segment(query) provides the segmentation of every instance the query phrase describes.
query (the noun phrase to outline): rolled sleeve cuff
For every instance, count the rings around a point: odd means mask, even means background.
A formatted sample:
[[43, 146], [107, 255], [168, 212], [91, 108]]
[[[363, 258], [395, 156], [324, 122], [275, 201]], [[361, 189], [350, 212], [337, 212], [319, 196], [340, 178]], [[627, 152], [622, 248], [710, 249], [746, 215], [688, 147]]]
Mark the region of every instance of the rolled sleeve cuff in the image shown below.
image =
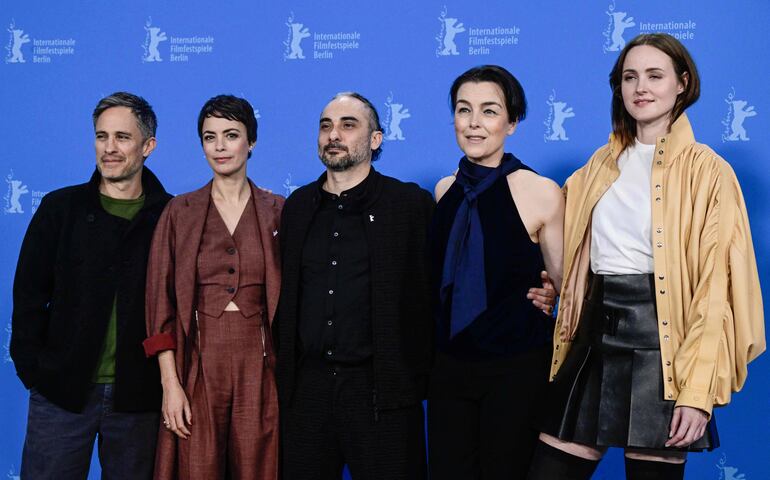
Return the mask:
[[712, 413], [714, 400], [713, 395], [707, 392], [685, 388], [683, 388], [680, 392], [676, 401], [676, 407], [686, 406], [703, 410], [710, 418]]
[[149, 357], [153, 356], [162, 351], [167, 350], [174, 350], [176, 347], [176, 343], [173, 337], [167, 333], [160, 333], [147, 338], [143, 342], [143, 346], [146, 356]]

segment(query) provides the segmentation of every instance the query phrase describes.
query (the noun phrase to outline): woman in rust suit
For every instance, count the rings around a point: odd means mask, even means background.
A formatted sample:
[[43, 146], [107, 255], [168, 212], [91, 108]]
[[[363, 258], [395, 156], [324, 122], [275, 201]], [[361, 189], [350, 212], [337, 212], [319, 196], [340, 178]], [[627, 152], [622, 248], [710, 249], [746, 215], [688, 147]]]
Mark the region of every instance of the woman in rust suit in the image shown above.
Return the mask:
[[223, 95], [212, 98], [203, 107], [198, 118], [198, 131], [207, 161], [213, 171], [213, 180], [201, 189], [173, 198], [162, 214], [153, 239], [147, 275], [147, 338], [144, 343], [146, 355], [158, 355], [163, 389], [163, 427], [160, 432], [155, 467], [155, 479], [219, 479], [224, 478], [277, 479], [278, 414], [270, 330], [278, 298], [280, 279], [280, 262], [277, 237], [283, 198], [260, 190], [246, 177], [246, 164], [256, 140], [257, 127], [253, 109], [245, 99]]

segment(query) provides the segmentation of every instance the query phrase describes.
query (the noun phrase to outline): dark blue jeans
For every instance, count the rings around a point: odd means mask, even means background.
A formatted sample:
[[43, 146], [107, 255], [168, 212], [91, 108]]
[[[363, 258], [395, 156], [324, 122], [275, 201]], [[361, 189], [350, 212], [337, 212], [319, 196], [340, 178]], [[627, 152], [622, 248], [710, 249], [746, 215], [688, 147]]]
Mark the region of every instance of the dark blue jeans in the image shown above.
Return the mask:
[[102, 479], [129, 479], [134, 480], [151, 479], [153, 470], [159, 420], [159, 413], [125, 413], [113, 411], [113, 384], [94, 384], [89, 395], [88, 402], [82, 413], [73, 413], [63, 409], [52, 403], [34, 389], [30, 391], [28, 423], [21, 468], [21, 478], [38, 480], [45, 479], [78, 480], [87, 479], [94, 440], [98, 433], [98, 451], [102, 472]]

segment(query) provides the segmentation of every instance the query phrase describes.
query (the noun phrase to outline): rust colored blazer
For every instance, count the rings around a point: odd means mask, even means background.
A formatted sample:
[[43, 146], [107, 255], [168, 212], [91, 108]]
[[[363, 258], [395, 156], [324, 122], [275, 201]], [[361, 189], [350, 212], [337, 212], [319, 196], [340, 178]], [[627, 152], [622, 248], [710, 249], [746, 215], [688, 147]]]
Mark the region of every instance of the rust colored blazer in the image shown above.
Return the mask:
[[[195, 344], [197, 329], [195, 319], [197, 258], [211, 195], [212, 181], [201, 189], [175, 197], [168, 203], [159, 220], [153, 237], [147, 269], [146, 304], [147, 339], [143, 343], [145, 353], [148, 357], [169, 349], [174, 349], [177, 375], [188, 398], [193, 394], [197, 377], [200, 356]], [[268, 325], [272, 325], [278, 301], [281, 281], [280, 271], [279, 232], [281, 211], [284, 203], [283, 197], [262, 191], [249, 181], [257, 216], [258, 231], [253, 233], [260, 236], [265, 264], [265, 289]], [[159, 432], [155, 478], [176, 478], [176, 436], [162, 427]]]

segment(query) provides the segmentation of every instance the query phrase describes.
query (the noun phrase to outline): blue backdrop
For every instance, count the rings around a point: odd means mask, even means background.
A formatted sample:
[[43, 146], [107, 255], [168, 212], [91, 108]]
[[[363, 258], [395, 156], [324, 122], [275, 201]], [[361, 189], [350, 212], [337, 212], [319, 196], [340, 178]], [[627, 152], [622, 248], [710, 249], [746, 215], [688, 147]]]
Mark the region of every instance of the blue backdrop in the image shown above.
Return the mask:
[[[145, 96], [159, 114], [158, 147], [147, 162], [173, 194], [190, 191], [211, 177], [196, 134], [196, 114], [205, 100], [218, 93], [231, 93], [248, 98], [259, 112], [259, 139], [248, 170], [257, 183], [282, 194], [316, 178], [322, 169], [315, 153], [318, 115], [330, 96], [341, 90], [358, 90], [378, 106], [386, 130], [383, 156], [376, 166], [381, 172], [417, 182], [430, 191], [437, 179], [453, 170], [460, 153], [455, 143], [447, 95], [452, 79], [469, 67], [490, 62], [504, 65], [520, 79], [529, 100], [529, 113], [507, 147], [533, 168], [561, 183], [605, 141], [610, 128], [608, 74], [619, 49], [637, 33], [661, 31], [680, 37], [696, 59], [704, 83], [700, 101], [688, 111], [698, 140], [708, 144], [732, 164], [745, 192], [762, 283], [767, 285], [770, 254], [768, 204], [770, 176], [761, 162], [770, 155], [770, 106], [767, 95], [770, 1], [601, 0], [577, 2], [567, 0], [515, 1], [307, 1], [269, 2], [244, 0], [104, 2], [95, 0], [0, 3], [0, 24], [6, 26], [0, 69], [0, 132], [3, 147], [0, 159], [2, 201], [0, 263], [0, 333], [4, 347], [0, 364], [0, 477], [17, 478], [26, 421], [27, 397], [8, 356], [13, 275], [20, 243], [31, 216], [44, 193], [62, 186], [86, 181], [94, 168], [92, 110], [99, 98], [119, 89]], [[747, 386], [727, 408], [717, 410], [723, 447], [714, 452], [689, 456], [687, 479], [759, 480], [770, 477], [770, 361], [767, 354], [751, 365]], [[616, 451], [602, 465], [594, 478], [622, 478], [622, 458]]]

